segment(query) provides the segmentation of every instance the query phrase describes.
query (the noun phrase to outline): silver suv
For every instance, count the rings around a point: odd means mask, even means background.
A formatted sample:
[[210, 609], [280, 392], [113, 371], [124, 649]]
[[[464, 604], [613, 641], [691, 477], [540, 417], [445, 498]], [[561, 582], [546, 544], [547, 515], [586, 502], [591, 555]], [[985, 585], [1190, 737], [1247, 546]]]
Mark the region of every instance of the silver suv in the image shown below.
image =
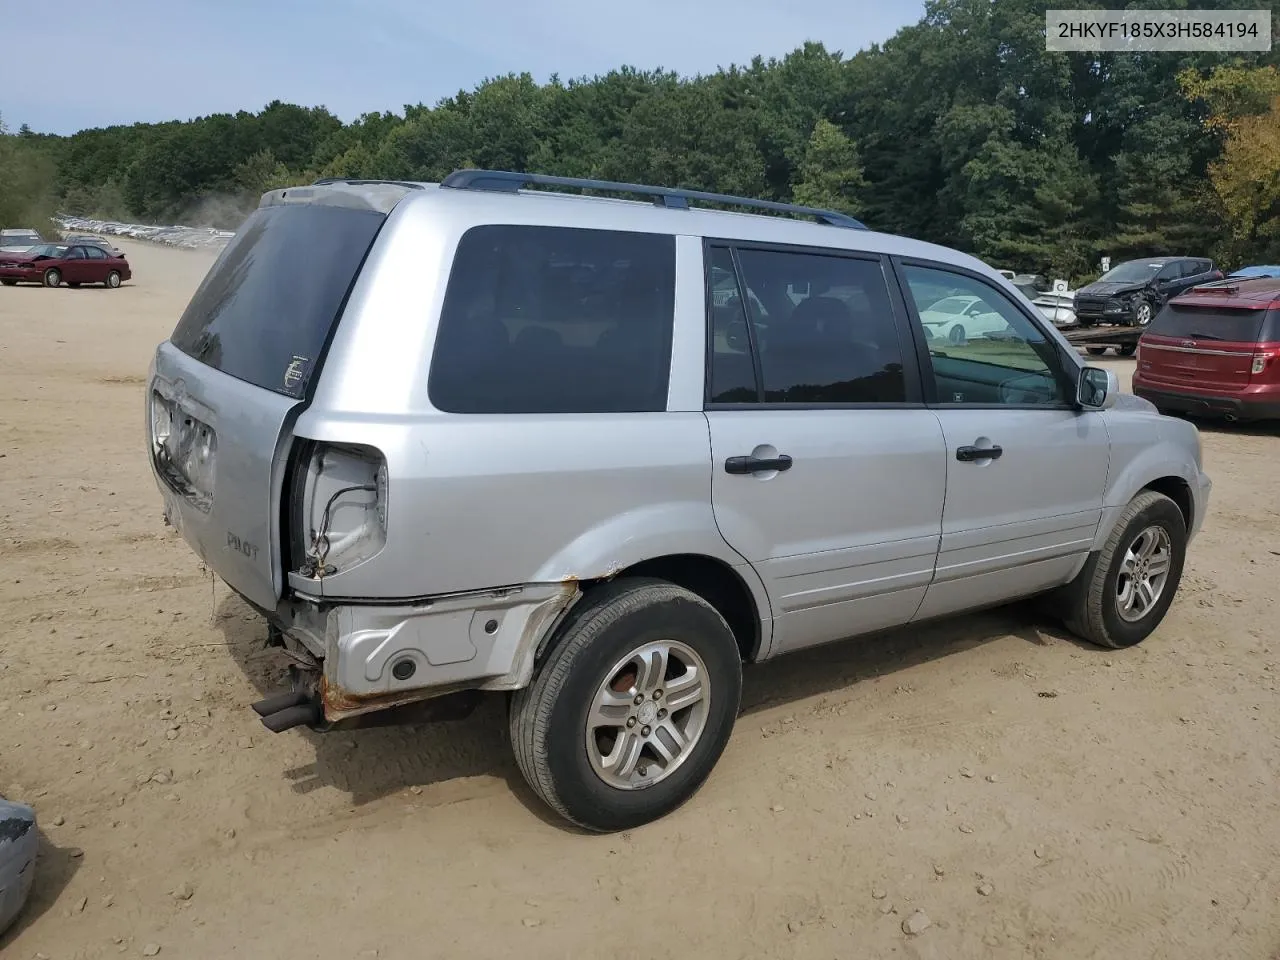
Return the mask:
[[[563, 817], [597, 831], [628, 828], [662, 816], [690, 797], [709, 774], [729, 738], [739, 704], [742, 665], [849, 637], [1043, 594], [1073, 632], [1110, 648], [1140, 643], [1162, 621], [1178, 586], [1188, 542], [1203, 521], [1210, 489], [1195, 428], [1119, 391], [1114, 373], [1088, 366], [1000, 273], [953, 250], [873, 231], [839, 213], [663, 188], [471, 170], [432, 184], [332, 180], [268, 193], [220, 256], [154, 360], [147, 394], [149, 453], [170, 521], [212, 569], [268, 620], [267, 641], [285, 647], [293, 662], [293, 689], [253, 705], [270, 729], [323, 728], [463, 711], [484, 691], [509, 691], [513, 750], [530, 785]], [[582, 189], [644, 196], [644, 202], [571, 194]], [[930, 308], [957, 297], [967, 304], [961, 315]], [[769, 215], [716, 211], [705, 204], [764, 209]]]

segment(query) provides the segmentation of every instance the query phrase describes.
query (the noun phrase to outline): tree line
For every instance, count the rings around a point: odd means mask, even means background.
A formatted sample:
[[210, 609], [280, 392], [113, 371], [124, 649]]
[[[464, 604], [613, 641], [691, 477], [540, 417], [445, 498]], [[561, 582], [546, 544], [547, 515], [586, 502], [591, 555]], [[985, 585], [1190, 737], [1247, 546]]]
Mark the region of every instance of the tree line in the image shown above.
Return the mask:
[[328, 176], [436, 181], [456, 168], [475, 166], [687, 187], [836, 208], [859, 216], [873, 228], [962, 248], [995, 265], [1080, 279], [1095, 274], [1098, 259], [1163, 254], [1211, 254], [1226, 264], [1280, 261], [1280, 56], [1276, 54], [1046, 52], [1043, 0], [929, 0], [923, 19], [850, 58], [812, 42], [777, 60], [761, 58], [693, 78], [623, 67], [603, 76], [539, 84], [528, 74], [497, 77], [434, 104], [368, 114], [345, 124], [324, 108], [273, 102], [260, 111], [87, 130], [65, 137], [38, 134], [24, 127], [0, 138], [0, 225], [59, 212], [129, 220], [201, 222], [233, 229], [265, 190]]

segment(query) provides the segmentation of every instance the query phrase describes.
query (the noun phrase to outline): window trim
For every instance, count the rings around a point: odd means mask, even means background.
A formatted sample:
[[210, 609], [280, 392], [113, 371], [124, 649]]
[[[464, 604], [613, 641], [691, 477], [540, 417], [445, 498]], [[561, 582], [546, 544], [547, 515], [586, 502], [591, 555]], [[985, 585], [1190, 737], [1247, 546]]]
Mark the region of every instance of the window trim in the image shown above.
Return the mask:
[[[702, 238], [704, 287], [704, 324], [706, 345], [703, 395], [704, 411], [730, 411], [923, 409], [926, 405], [918, 356], [912, 349], [911, 322], [888, 256], [878, 252], [707, 236]], [[905, 400], [900, 402], [810, 402], [794, 403], [765, 401], [762, 363], [755, 330], [747, 309], [746, 287], [738, 255], [742, 251], [820, 256], [876, 263], [884, 282], [903, 369]], [[758, 398], [757, 402], [716, 403], [711, 400], [714, 355], [713, 302], [711, 259], [714, 249], [728, 249], [734, 266], [734, 279], [747, 328]]]
[[[1002, 410], [1083, 411], [1076, 399], [1076, 386], [1083, 363], [1064, 349], [1056, 336], [1046, 329], [1047, 321], [1030, 313], [985, 275], [964, 266], [920, 257], [892, 255], [889, 260], [908, 313], [915, 342], [926, 406], [937, 410]], [[947, 403], [939, 400], [935, 373], [924, 335], [923, 324], [903, 270], [912, 266], [956, 274], [979, 283], [995, 292], [1039, 331], [1053, 350], [1069, 399], [1063, 404]]]

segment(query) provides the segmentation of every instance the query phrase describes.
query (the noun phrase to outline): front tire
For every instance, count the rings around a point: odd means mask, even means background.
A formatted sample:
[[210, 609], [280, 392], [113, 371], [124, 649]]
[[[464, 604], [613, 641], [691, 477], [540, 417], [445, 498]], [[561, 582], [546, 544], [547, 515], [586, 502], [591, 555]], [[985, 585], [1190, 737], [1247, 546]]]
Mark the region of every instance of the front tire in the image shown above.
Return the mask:
[[3, 286], [14, 286], [19, 282], [15, 279], [4, 279], [0, 281]]
[[963, 345], [967, 342], [966, 331], [963, 325], [957, 324], [950, 329], [948, 334], [948, 338], [951, 343], [957, 345]]
[[1147, 490], [1134, 497], [1121, 514], [1102, 549], [1091, 555], [1080, 574], [1066, 590], [1065, 625], [1072, 633], [1099, 646], [1116, 649], [1134, 646], [1148, 637], [1163, 620], [1176, 593], [1184, 566], [1187, 540], [1186, 522], [1179, 507], [1169, 497]]
[[55, 288], [60, 286], [62, 282], [62, 276], [60, 271], [56, 268], [49, 268], [43, 275], [43, 282], [46, 287]]
[[1154, 315], [1154, 307], [1149, 299], [1143, 298], [1137, 304], [1134, 309], [1133, 320], [1135, 326], [1141, 327], [1145, 327], [1149, 325]]
[[1100, 356], [1105, 354], [1107, 349], [1105, 346], [1089, 346], [1085, 348], [1087, 353], [1092, 356]]
[[595, 588], [568, 614], [531, 684], [512, 696], [509, 730], [517, 762], [530, 787], [557, 813], [583, 828], [602, 832], [629, 829], [656, 820], [680, 806], [699, 789], [720, 757], [732, 731], [741, 696], [741, 663], [735, 638], [723, 617], [696, 594], [660, 579], [622, 579]]

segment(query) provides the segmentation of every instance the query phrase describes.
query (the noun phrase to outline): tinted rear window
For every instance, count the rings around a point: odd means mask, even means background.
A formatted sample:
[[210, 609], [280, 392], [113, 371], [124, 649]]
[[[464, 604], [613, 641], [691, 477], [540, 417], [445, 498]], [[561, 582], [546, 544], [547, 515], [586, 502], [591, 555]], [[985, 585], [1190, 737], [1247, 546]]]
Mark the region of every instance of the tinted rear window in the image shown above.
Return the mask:
[[171, 336], [171, 342], [186, 354], [232, 376], [283, 395], [302, 398], [351, 284], [386, 215], [379, 212], [316, 204], [271, 206], [257, 209], [238, 230], [195, 293]]
[[1159, 336], [1255, 343], [1260, 339], [1267, 311], [1263, 310], [1216, 307], [1190, 307], [1178, 304], [1170, 304], [1156, 316], [1148, 328], [1151, 333]]
[[456, 413], [565, 413], [662, 411], [666, 408], [674, 306], [675, 245], [673, 236], [558, 227], [490, 225], [470, 229], [459, 242], [444, 302], [429, 377], [430, 400], [440, 410]]

